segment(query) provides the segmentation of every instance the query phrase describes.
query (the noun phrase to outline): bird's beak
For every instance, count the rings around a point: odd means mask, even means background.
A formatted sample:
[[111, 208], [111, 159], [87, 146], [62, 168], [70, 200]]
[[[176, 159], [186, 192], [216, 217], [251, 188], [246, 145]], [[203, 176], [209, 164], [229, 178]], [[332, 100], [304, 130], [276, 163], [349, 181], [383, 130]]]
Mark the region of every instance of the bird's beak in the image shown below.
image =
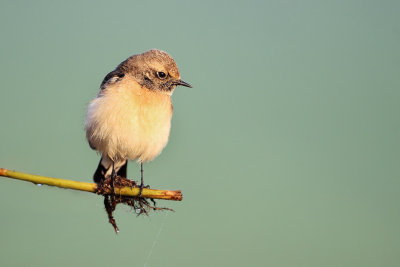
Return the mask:
[[182, 80], [179, 80], [175, 82], [176, 85], [180, 85], [191, 88], [193, 87], [191, 85], [187, 83]]

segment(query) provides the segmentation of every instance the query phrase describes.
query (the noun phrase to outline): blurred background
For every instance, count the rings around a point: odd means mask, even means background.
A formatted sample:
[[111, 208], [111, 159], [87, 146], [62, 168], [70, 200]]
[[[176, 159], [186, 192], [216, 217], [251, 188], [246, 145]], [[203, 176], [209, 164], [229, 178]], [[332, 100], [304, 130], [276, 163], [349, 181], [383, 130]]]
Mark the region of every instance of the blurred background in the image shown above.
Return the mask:
[[[4, 1], [0, 3], [1, 58], [0, 115], [0, 167], [42, 175], [89, 182], [100, 158], [86, 143], [83, 124], [87, 104], [97, 93], [103, 77], [129, 56], [154, 48], [165, 50], [173, 56], [179, 66], [183, 80], [192, 84], [194, 89], [179, 87], [173, 95], [174, 111], [170, 141], [160, 156], [145, 166], [145, 182], [158, 189], [182, 189], [183, 202], [158, 201], [158, 205], [173, 208], [176, 212], [154, 212], [148, 217], [136, 217], [128, 207], [119, 207], [114, 214], [121, 232], [116, 235], [106, 216], [101, 198], [93, 194], [30, 184], [0, 177], [0, 266], [11, 266], [273, 266], [400, 266], [400, 142], [399, 102], [400, 98], [400, 5], [398, 1], [238, 1]], [[139, 167], [133, 161], [128, 168], [128, 177], [138, 180]]]

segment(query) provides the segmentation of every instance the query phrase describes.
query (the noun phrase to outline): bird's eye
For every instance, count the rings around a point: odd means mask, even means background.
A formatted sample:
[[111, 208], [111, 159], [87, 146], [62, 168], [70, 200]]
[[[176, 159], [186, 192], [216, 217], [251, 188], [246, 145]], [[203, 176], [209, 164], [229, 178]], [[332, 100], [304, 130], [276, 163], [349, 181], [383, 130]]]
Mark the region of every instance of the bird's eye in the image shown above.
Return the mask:
[[168, 76], [163, 72], [157, 72], [157, 76], [161, 79], [164, 79]]

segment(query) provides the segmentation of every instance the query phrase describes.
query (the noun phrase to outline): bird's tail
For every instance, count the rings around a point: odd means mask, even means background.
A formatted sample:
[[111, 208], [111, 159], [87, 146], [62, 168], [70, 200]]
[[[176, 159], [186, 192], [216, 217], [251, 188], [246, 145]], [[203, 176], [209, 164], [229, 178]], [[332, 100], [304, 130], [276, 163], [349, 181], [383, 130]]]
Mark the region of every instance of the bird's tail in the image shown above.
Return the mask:
[[[112, 172], [113, 162], [108, 156], [102, 156], [99, 163], [97, 168], [93, 176], [93, 179], [95, 183], [99, 183], [103, 181], [108, 177], [110, 177]], [[125, 178], [127, 177], [127, 160], [123, 161], [117, 162], [114, 162], [114, 168], [117, 175], [122, 177]]]

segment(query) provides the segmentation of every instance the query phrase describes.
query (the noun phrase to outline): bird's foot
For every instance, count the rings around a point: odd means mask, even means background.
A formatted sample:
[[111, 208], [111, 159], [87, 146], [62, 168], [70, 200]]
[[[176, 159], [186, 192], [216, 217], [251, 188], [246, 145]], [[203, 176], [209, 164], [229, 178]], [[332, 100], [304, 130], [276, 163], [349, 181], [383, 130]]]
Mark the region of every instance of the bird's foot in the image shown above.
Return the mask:
[[140, 190], [139, 193], [139, 197], [142, 197], [143, 188], [149, 189], [150, 187], [150, 185], [144, 185], [142, 182], [140, 186], [139, 185]]
[[125, 178], [119, 176], [111, 177], [113, 176], [106, 178], [97, 183], [96, 182], [97, 186], [96, 193], [100, 195], [115, 195], [115, 188], [120, 188], [126, 186], [131, 186], [131, 181], [130, 181]]
[[101, 195], [105, 195], [111, 191], [110, 184], [111, 180], [109, 179], [104, 179], [99, 182], [97, 182], [96, 194]]
[[133, 180], [129, 180], [131, 190], [133, 188], [137, 188], [138, 186], [137, 182]]

